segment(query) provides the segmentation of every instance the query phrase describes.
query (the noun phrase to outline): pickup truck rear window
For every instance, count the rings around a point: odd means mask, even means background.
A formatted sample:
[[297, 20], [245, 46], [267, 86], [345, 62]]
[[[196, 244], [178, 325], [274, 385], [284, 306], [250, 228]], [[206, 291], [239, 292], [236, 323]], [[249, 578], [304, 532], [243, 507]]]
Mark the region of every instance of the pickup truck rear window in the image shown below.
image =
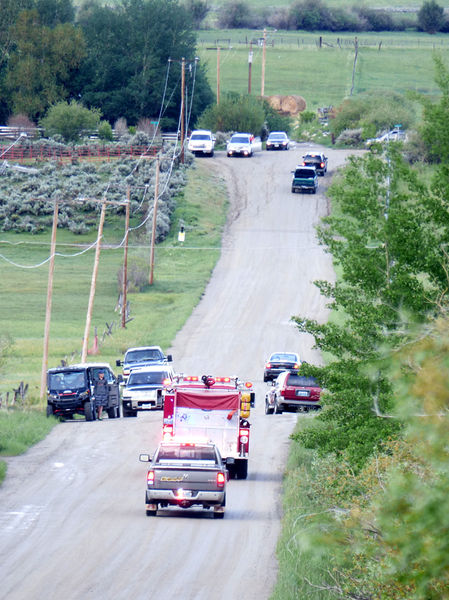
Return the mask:
[[295, 172], [295, 177], [298, 178], [313, 178], [314, 176], [314, 171], [313, 171], [309, 169], [297, 169]]
[[190, 139], [193, 140], [209, 140], [211, 139], [210, 135], [204, 134], [192, 134]]
[[168, 448], [161, 448], [157, 456], [156, 463], [166, 464], [171, 462], [182, 461], [182, 462], [189, 461], [197, 461], [206, 462], [210, 464], [216, 464], [216, 456], [213, 448], [201, 447], [188, 447], [180, 446], [182, 447]]
[[230, 143], [250, 143], [250, 141], [248, 137], [244, 136], [233, 136], [230, 141], [232, 142]]

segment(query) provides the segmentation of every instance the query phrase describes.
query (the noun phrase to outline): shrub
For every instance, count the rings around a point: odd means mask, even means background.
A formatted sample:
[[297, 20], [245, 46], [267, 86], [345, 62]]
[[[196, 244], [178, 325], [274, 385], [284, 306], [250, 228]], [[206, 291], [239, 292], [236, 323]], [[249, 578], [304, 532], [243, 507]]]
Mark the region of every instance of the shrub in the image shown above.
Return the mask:
[[98, 135], [101, 140], [112, 141], [113, 139], [113, 133], [112, 128], [109, 122], [105, 120], [102, 120], [99, 125], [98, 130]]
[[343, 131], [336, 139], [336, 143], [340, 145], [352, 147], [356, 147], [362, 144], [363, 140], [362, 135], [362, 129], [361, 128], [357, 129], [348, 129]]
[[69, 103], [62, 101], [50, 107], [45, 117], [41, 120], [41, 124], [48, 136], [60, 135], [67, 142], [73, 142], [78, 140], [84, 130], [97, 130], [100, 120], [100, 111], [97, 109], [88, 109], [76, 101], [73, 100]]

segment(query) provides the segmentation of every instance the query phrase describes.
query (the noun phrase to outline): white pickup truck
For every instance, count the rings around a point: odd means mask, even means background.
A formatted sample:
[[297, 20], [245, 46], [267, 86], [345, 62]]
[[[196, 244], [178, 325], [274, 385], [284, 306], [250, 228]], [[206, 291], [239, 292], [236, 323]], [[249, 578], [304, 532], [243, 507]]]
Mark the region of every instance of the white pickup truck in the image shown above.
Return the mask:
[[226, 501], [226, 483], [230, 477], [223, 460], [215, 444], [207, 442], [181, 442], [171, 441], [160, 443], [153, 457], [147, 454], [140, 454], [140, 462], [150, 462], [147, 478], [146, 503], [146, 516], [155, 516], [158, 509], [170, 506], [176, 506], [185, 509], [195, 505], [199, 505], [206, 509], [214, 508], [213, 518], [223, 518]]

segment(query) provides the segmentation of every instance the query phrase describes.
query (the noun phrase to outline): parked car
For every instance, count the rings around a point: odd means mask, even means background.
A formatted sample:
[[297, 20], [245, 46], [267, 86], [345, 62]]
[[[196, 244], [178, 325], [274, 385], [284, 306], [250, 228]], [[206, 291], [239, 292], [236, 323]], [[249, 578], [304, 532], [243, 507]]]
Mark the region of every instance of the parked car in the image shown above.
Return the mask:
[[302, 161], [303, 166], [311, 166], [315, 168], [317, 175], [324, 176], [327, 171], [328, 158], [322, 153], [310, 153], [303, 156], [303, 163]]
[[292, 171], [293, 175], [291, 186], [292, 193], [301, 192], [308, 192], [315, 194], [318, 188], [318, 180], [316, 171], [315, 167], [311, 166], [300, 166], [302, 165], [296, 167], [295, 171]]
[[237, 156], [252, 157], [254, 152], [254, 136], [249, 133], [235, 133], [227, 143], [227, 157]]
[[386, 132], [379, 136], [375, 138], [371, 138], [365, 141], [365, 145], [369, 146], [374, 143], [383, 143], [391, 141], [406, 141], [406, 136], [405, 132], [398, 128], [395, 128], [390, 131]]
[[96, 419], [95, 402], [95, 385], [101, 371], [108, 385], [108, 403], [104, 410], [110, 418], [120, 418], [120, 388], [121, 374], [117, 379], [108, 363], [82, 363], [69, 366], [63, 366], [47, 369], [47, 416], [54, 416], [62, 418], [72, 418], [76, 414], [84, 416], [87, 421], [92, 421]]
[[144, 411], [163, 408], [163, 389], [172, 382], [174, 377], [174, 372], [172, 367], [168, 364], [162, 364], [143, 367], [132, 368], [123, 391], [122, 403], [123, 417], [136, 417], [138, 411]]
[[193, 130], [188, 141], [188, 150], [197, 156], [203, 154], [201, 155], [214, 156], [215, 138], [211, 131], [205, 130]]
[[307, 412], [310, 410], [317, 410], [321, 408], [320, 404], [321, 388], [314, 377], [306, 376], [286, 371], [280, 374], [274, 382], [266, 395], [265, 402], [265, 414], [280, 414], [285, 411], [294, 412], [300, 411]]
[[123, 366], [123, 377], [125, 384], [127, 380], [131, 369], [137, 367], [165, 364], [172, 361], [172, 355], [165, 355], [160, 346], [146, 346], [142, 347], [137, 347], [129, 348], [126, 352], [122, 362], [120, 359], [116, 360], [116, 366]]
[[274, 379], [282, 372], [286, 370], [293, 371], [297, 371], [301, 364], [300, 358], [298, 354], [293, 352], [276, 352], [271, 354], [265, 364], [263, 380], [266, 382]]
[[271, 132], [268, 137], [266, 143], [266, 150], [289, 150], [290, 146], [290, 140], [285, 132]]

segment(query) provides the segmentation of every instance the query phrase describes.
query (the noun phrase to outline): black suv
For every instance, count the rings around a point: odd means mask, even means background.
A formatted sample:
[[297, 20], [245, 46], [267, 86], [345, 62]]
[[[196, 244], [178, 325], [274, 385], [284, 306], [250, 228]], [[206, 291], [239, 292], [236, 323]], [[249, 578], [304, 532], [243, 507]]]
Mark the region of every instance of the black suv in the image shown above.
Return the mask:
[[105, 408], [109, 418], [120, 418], [120, 396], [119, 383], [122, 377], [116, 378], [108, 363], [84, 363], [82, 364], [52, 368], [47, 371], [47, 417], [52, 415], [63, 418], [72, 418], [74, 414], [84, 415], [87, 422], [96, 419], [94, 388], [100, 372], [104, 372], [104, 377], [108, 383], [109, 393], [108, 404]]

